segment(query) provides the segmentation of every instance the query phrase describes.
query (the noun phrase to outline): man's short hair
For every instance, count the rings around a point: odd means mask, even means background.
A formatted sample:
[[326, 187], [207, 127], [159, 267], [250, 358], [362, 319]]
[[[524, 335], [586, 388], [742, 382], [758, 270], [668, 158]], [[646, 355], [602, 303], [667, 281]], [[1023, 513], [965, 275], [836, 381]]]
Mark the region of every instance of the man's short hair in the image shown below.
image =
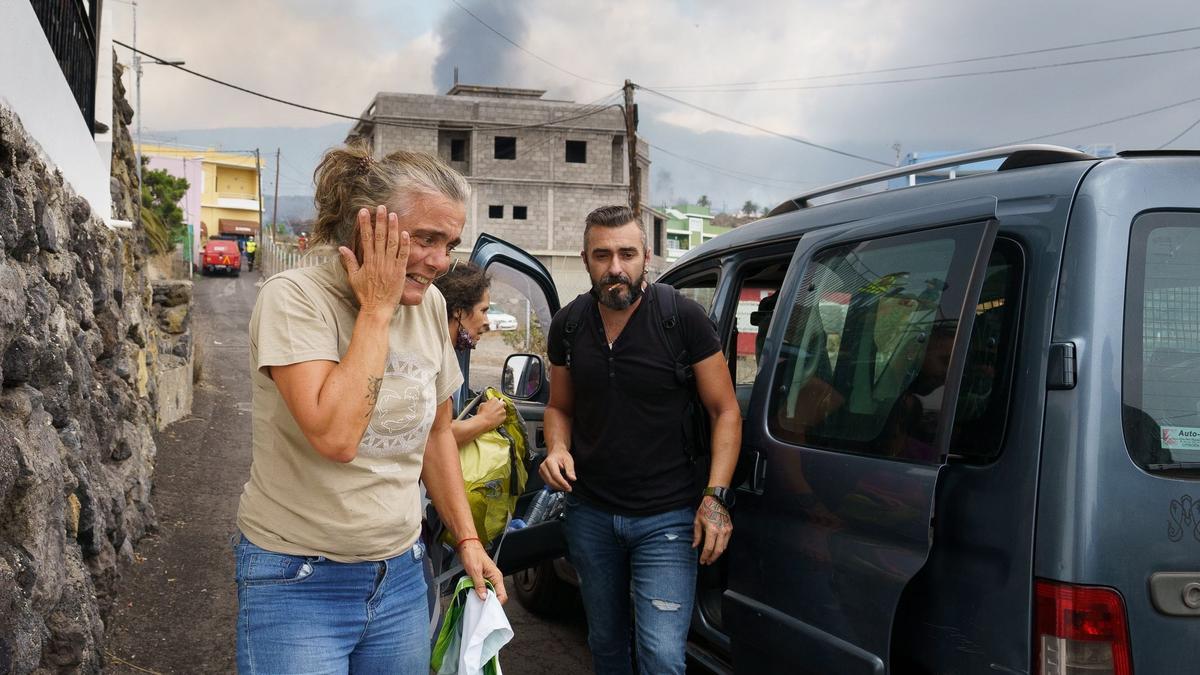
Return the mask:
[[641, 238], [643, 252], [647, 251], [645, 233], [630, 207], [623, 205], [607, 205], [595, 209], [586, 216], [583, 243], [585, 253], [588, 245], [588, 236], [593, 227], [607, 227], [611, 228], [620, 227], [632, 222], [637, 223]]

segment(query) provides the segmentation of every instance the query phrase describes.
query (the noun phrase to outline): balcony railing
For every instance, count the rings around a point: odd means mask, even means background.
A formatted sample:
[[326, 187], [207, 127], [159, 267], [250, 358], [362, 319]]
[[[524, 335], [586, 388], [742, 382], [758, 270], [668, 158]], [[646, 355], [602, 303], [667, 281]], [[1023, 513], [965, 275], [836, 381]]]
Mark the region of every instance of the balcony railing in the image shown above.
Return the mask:
[[31, 4], [42, 26], [48, 41], [79, 107], [90, 133], [94, 133], [95, 123], [95, 101], [97, 74], [97, 42], [102, 0], [31, 0]]

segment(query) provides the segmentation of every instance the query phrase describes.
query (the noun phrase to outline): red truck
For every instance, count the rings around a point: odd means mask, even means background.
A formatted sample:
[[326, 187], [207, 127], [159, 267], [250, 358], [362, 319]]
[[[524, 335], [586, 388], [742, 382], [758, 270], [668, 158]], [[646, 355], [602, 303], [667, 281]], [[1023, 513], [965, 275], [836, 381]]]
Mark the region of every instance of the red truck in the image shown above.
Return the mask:
[[241, 254], [235, 241], [214, 239], [207, 242], [201, 250], [201, 270], [203, 274], [209, 274], [220, 271], [239, 276], [241, 267]]

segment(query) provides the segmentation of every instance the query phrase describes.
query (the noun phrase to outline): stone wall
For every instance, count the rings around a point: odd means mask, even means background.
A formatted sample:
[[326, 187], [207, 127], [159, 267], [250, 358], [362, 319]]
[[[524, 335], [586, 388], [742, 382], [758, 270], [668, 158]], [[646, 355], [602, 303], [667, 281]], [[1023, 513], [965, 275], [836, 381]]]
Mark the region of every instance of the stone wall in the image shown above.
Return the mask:
[[[152, 435], [156, 418], [161, 345], [190, 352], [190, 342], [179, 348], [180, 338], [161, 335], [145, 264], [146, 245], [140, 229], [112, 231], [42, 158], [14, 114], [0, 107], [0, 520], [0, 672], [100, 672], [103, 667], [103, 617], [108, 613], [119, 576], [119, 560], [133, 560], [133, 545], [156, 524], [150, 494], [156, 448]], [[132, 151], [127, 126], [133, 113], [119, 94], [114, 113], [113, 203], [117, 218], [132, 218]]]

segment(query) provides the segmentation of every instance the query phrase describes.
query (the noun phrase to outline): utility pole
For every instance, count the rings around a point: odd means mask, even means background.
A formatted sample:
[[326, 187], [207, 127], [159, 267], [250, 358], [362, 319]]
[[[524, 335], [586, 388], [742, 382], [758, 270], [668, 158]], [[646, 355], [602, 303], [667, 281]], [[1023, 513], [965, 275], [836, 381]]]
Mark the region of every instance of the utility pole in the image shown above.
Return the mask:
[[630, 205], [634, 213], [636, 223], [641, 224], [641, 209], [640, 170], [637, 160], [637, 108], [633, 101], [634, 84], [627, 78], [624, 85], [624, 107], [627, 143], [627, 149], [629, 168], [629, 193]]
[[262, 222], [265, 209], [262, 198], [261, 154], [259, 148], [255, 148], [256, 168], [258, 187], [256, 198], [258, 205], [260, 230], [258, 234], [261, 239], [262, 233]]
[[271, 238], [273, 242], [277, 224], [278, 200], [280, 167], [281, 149], [277, 147], [275, 183], [274, 195], [273, 214], [271, 228]]
[[132, 8], [132, 22], [133, 26], [132, 43], [134, 50], [132, 57], [132, 63], [134, 71], [136, 102], [136, 170], [137, 180], [135, 200], [135, 207], [136, 219], [138, 227], [142, 227], [141, 217], [142, 201], [142, 133], [141, 82], [142, 68], [140, 55], [137, 51], [137, 1], [133, 0], [131, 4]]

